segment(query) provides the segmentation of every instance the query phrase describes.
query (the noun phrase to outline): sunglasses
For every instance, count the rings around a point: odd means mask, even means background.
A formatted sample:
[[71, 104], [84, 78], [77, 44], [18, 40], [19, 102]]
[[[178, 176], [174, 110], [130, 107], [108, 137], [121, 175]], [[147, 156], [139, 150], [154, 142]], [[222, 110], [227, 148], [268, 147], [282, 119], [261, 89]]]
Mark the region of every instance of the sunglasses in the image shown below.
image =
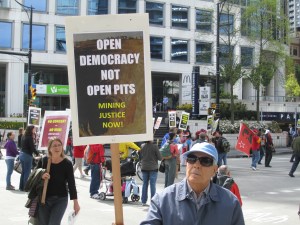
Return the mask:
[[193, 155], [191, 155], [186, 158], [188, 159], [186, 159], [189, 164], [194, 164], [198, 161], [196, 160], [199, 160], [199, 162], [202, 166], [207, 167], [209, 167], [213, 165], [214, 160], [212, 158], [208, 157], [197, 157]]

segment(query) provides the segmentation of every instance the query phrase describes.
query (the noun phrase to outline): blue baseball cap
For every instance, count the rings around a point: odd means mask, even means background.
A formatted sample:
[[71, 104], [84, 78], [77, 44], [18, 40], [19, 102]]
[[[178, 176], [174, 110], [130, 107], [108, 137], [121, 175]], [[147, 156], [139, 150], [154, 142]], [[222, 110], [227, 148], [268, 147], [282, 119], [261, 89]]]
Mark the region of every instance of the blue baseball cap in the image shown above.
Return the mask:
[[194, 144], [190, 150], [186, 152], [182, 155], [183, 159], [185, 159], [187, 158], [189, 154], [200, 152], [210, 155], [214, 160], [216, 164], [218, 160], [218, 153], [215, 147], [211, 144], [204, 142], [202, 143], [198, 143]]

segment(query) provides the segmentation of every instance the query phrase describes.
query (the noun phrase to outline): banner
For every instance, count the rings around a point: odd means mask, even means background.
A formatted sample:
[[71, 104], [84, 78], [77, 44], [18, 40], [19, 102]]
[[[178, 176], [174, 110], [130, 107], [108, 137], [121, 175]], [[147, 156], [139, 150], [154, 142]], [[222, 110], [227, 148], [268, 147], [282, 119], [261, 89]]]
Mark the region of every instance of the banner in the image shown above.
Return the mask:
[[66, 17], [66, 28], [68, 63], [68, 71], [72, 117], [72, 122], [73, 140], [75, 145], [115, 143], [127, 142], [129, 140], [133, 142], [138, 141], [149, 140], [153, 138], [152, 93], [150, 62], [149, 25], [148, 14], [122, 14], [118, 15], [111, 15], [72, 17]]
[[41, 112], [41, 108], [31, 107], [29, 107], [28, 114], [28, 126], [32, 125], [38, 127], [40, 126]]
[[62, 141], [63, 145], [63, 148], [66, 149], [67, 140], [69, 131], [70, 123], [70, 115], [68, 111], [45, 111], [45, 113], [42, 127], [40, 136], [39, 141], [38, 149], [41, 150], [47, 150], [49, 140], [53, 139], [54, 138], [58, 138]]
[[169, 127], [171, 128], [172, 127], [176, 127], [176, 111], [170, 111], [168, 112], [169, 118]]
[[162, 119], [162, 117], [158, 117], [155, 123], [154, 128], [155, 130], [159, 129]]
[[179, 126], [179, 128], [177, 129], [186, 130], [187, 128], [188, 123], [189, 119], [189, 116], [190, 114], [186, 112], [182, 112], [180, 121]]
[[250, 156], [250, 151], [252, 144], [252, 138], [254, 134], [244, 123], [240, 123], [240, 129], [236, 146], [235, 145], [236, 150], [240, 151], [244, 153], [249, 156]]

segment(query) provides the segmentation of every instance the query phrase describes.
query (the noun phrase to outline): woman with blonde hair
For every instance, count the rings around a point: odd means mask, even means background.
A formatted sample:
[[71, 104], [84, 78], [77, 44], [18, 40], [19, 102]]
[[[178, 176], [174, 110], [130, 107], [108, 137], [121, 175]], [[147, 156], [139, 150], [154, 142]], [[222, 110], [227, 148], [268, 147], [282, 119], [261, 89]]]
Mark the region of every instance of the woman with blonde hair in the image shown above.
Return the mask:
[[48, 144], [48, 157], [45, 157], [40, 160], [37, 166], [39, 168], [47, 168], [48, 158], [49, 156], [51, 159], [50, 173], [45, 172], [42, 176], [42, 179], [47, 180], [48, 178], [48, 184], [46, 196], [46, 200], [44, 205], [41, 204], [39, 205], [38, 214], [40, 225], [48, 225], [53, 224], [60, 225], [62, 219], [66, 210], [68, 202], [68, 192], [69, 190], [70, 200], [73, 200], [75, 215], [79, 212], [80, 208], [77, 198], [77, 193], [74, 176], [72, 162], [67, 159], [64, 154], [63, 145], [62, 141], [57, 138], [50, 140]]

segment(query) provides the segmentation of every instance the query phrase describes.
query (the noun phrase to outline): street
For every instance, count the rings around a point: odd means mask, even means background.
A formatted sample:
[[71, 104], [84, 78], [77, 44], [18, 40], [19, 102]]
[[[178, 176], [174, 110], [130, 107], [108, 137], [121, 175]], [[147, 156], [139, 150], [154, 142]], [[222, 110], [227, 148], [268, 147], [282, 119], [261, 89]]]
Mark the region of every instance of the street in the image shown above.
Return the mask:
[[[232, 175], [239, 186], [243, 202], [243, 211], [245, 219], [247, 225], [253, 225], [266, 224], [264, 225], [278, 224], [291, 225], [300, 224], [299, 216], [297, 214], [300, 201], [300, 167], [295, 173], [296, 178], [291, 178], [287, 175], [292, 165], [289, 161], [291, 155], [287, 154], [274, 156], [271, 164], [273, 168], [267, 168], [262, 165], [259, 166], [257, 172], [250, 169], [250, 158], [229, 158], [228, 163]], [[90, 177], [88, 176], [79, 180], [79, 173], [77, 170], [75, 174], [78, 193], [79, 202], [81, 209], [75, 224], [82, 225], [86, 224], [93, 225], [110, 225], [114, 220], [114, 214], [113, 197], [107, 197], [105, 201], [91, 199], [88, 193]], [[27, 197], [27, 193], [16, 191], [9, 191], [5, 190], [6, 163], [3, 159], [0, 162], [0, 194], [1, 198], [0, 205], [0, 216], [1, 224], [10, 225], [22, 225], [27, 224], [28, 216], [28, 209], [24, 207]], [[124, 224], [129, 225], [133, 225], [138, 224], [146, 215], [148, 207], [141, 206], [141, 202], [132, 202], [129, 200], [128, 204], [123, 204], [123, 210]], [[68, 215], [72, 209], [72, 203], [70, 201], [62, 223], [64, 225], [68, 225]], [[157, 191], [162, 191], [164, 181], [163, 174], [159, 173], [159, 177], [157, 183]], [[12, 185], [18, 187], [20, 175], [14, 172], [12, 176]], [[178, 181], [184, 177], [185, 167], [182, 167]], [[137, 176], [135, 178], [138, 184], [142, 185]]]

